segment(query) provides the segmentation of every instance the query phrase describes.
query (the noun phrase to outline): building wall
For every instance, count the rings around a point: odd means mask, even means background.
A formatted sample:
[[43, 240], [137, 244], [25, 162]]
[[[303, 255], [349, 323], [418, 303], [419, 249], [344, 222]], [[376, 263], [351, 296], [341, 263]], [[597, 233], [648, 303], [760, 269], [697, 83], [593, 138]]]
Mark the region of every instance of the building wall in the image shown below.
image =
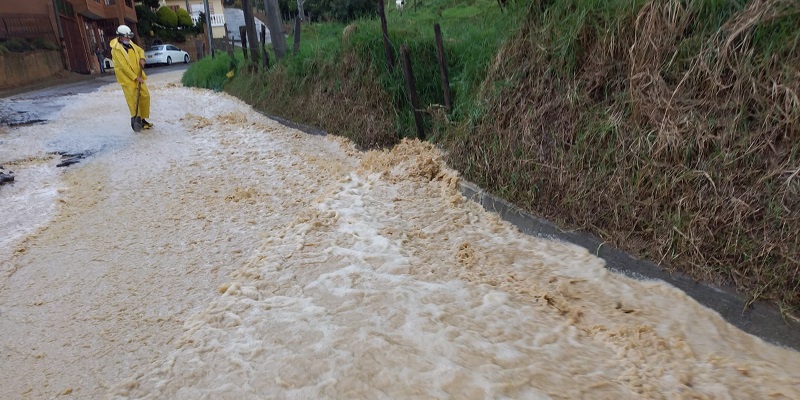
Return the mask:
[[[224, 22], [224, 8], [221, 0], [209, 0], [209, 12], [213, 15], [218, 13]], [[178, 7], [182, 9], [186, 9], [186, 0], [161, 0], [161, 4], [168, 7]], [[212, 26], [212, 38], [225, 38], [224, 24], [219, 26]], [[199, 6], [200, 9], [203, 9], [203, 1], [193, 0], [189, 0], [190, 10], [188, 10], [190, 14], [192, 14], [191, 9]]]
[[[209, 0], [209, 5], [210, 13], [214, 14], [215, 13], [219, 14], [223, 13], [223, 6], [221, 0]], [[177, 6], [181, 8], [186, 9], [186, 0], [161, 0], [162, 4], [169, 7], [173, 6]], [[190, 7], [193, 5], [198, 5], [202, 6], [204, 4], [202, 0], [189, 0]]]
[[52, 0], [25, 0], [21, 1], [15, 0], [5, 0], [0, 2], [0, 13], [17, 14], [45, 14], [52, 11]]
[[215, 38], [224, 38], [226, 37], [225, 32], [225, 27], [223, 26], [218, 26], [216, 27], [212, 27], [212, 37]]
[[9, 53], [4, 55], [0, 55], [0, 90], [26, 85], [52, 76], [59, 71], [63, 71], [63, 66], [61, 56], [58, 51], [39, 50], [39, 51], [20, 53]]
[[0, 15], [18, 15], [22, 14], [47, 16], [50, 21], [52, 31], [53, 31], [56, 37], [58, 37], [58, 28], [53, 9], [53, 4], [52, 0], [0, 0]]

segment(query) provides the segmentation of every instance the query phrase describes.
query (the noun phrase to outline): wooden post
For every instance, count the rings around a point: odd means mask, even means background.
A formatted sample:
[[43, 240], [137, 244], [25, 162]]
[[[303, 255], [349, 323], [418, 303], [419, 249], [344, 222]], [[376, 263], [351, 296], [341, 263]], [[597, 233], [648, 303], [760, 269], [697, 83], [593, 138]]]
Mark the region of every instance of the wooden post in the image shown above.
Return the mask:
[[260, 38], [262, 54], [263, 62], [263, 66], [266, 70], [270, 67], [269, 62], [269, 56], [266, 47], [266, 27], [262, 23], [260, 33]]
[[440, 67], [440, 71], [442, 82], [442, 87], [445, 106], [448, 112], [452, 111], [451, 93], [449, 83], [447, 67], [443, 49], [441, 30], [439, 23], [434, 24], [435, 38], [437, 49], [438, 60]]
[[241, 42], [242, 44], [242, 48], [245, 61], [249, 60], [248, 59], [247, 40], [247, 35], [246, 26], [240, 26], [239, 29]]
[[415, 123], [418, 137], [421, 140], [425, 140], [425, 134], [422, 120], [422, 116], [419, 110], [419, 101], [414, 79], [408, 47], [405, 45], [401, 45], [401, 55], [403, 62], [403, 68], [406, 84], [414, 114]]
[[390, 71], [393, 71], [395, 66], [394, 61], [391, 50], [391, 46], [388, 35], [387, 20], [386, 21], [385, 9], [383, 0], [377, 0], [379, 3], [379, 12], [381, 20], [381, 26], [386, 59]]
[[254, 16], [253, 8], [251, 0], [242, 0], [242, 7], [245, 20], [245, 24], [247, 32], [251, 63], [251, 69], [257, 69], [260, 63], [259, 59], [260, 57], [258, 47], [258, 33], [256, 27]]
[[204, 57], [205, 44], [204, 42], [200, 40], [196, 40], [195, 45], [196, 43], [197, 60], [199, 60]]
[[224, 24], [225, 34], [226, 35], [225, 40], [227, 51], [231, 59], [234, 59], [234, 49], [233, 42], [230, 36], [230, 31], [228, 31], [228, 29], [227, 24]]
[[208, 49], [210, 54], [213, 59], [214, 56], [214, 51], [212, 33], [211, 21], [211, 17], [209, 5], [208, 0], [203, 1], [204, 4], [205, 28], [208, 44]]
[[296, 54], [299, 50], [300, 43], [301, 25], [301, 19], [299, 14], [297, 15], [295, 19], [294, 28], [294, 34], [293, 53], [295, 53]]

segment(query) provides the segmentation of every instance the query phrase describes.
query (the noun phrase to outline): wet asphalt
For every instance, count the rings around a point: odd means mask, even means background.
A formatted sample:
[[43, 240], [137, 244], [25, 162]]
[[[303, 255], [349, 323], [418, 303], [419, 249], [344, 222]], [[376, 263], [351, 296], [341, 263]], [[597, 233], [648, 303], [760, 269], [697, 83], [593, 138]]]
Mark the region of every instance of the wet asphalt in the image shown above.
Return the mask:
[[[104, 74], [88, 77], [79, 81], [64, 83], [55, 83], [51, 86], [23, 92], [0, 98], [0, 125], [11, 126], [27, 125], [47, 122], [53, 118], [56, 113], [62, 109], [66, 103], [66, 98], [77, 94], [90, 93], [107, 84], [117, 83], [112, 68]], [[189, 66], [185, 64], [176, 64], [169, 66], [159, 66], [149, 67], [145, 70], [148, 75], [184, 70]]]

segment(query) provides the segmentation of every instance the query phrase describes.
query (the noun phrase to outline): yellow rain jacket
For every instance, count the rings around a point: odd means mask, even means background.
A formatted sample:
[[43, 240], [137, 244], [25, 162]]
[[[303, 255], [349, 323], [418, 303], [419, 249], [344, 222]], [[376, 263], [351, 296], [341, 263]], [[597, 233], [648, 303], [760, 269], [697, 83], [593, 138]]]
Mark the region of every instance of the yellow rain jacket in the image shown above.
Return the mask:
[[[141, 77], [146, 80], [146, 76], [140, 65], [140, 60], [145, 58], [145, 54], [143, 49], [130, 41], [131, 48], [126, 51], [124, 45], [115, 38], [110, 41], [110, 45], [115, 74], [118, 82], [121, 86], [130, 111], [131, 117], [136, 116], [137, 85], [136, 79], [141, 70]], [[142, 83], [139, 98], [139, 102], [138, 115], [144, 119], [149, 118], [150, 108], [150, 96], [146, 84]]]

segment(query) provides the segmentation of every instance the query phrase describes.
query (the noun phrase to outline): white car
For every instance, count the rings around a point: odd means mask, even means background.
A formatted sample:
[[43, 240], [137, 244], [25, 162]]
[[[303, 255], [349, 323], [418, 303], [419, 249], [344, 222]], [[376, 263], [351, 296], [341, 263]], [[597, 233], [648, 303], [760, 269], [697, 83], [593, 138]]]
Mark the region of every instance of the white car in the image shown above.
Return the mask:
[[173, 45], [169, 44], [162, 44], [160, 45], [154, 45], [150, 47], [145, 51], [146, 59], [146, 65], [163, 64], [171, 65], [175, 62], [181, 62], [188, 63], [190, 59], [189, 54]]

